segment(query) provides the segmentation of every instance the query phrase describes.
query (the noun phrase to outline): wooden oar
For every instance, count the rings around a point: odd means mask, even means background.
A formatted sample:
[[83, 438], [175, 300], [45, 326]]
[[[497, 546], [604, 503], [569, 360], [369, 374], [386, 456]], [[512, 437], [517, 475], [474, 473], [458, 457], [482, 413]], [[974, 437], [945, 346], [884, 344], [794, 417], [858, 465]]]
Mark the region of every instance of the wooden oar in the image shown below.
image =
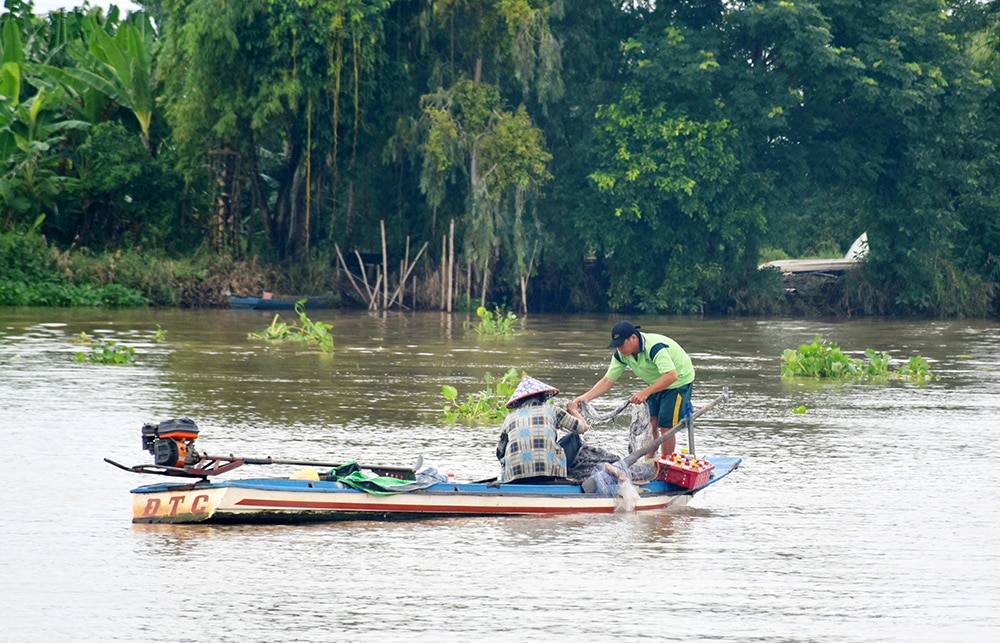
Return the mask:
[[[687, 426], [687, 419], [685, 419], [655, 440], [641, 447], [613, 465], [622, 469], [626, 469], [647, 454], [656, 450], [668, 439]], [[696, 411], [691, 416], [691, 421], [701, 416], [718, 404], [728, 401], [729, 395], [728, 387], [724, 387], [722, 394]], [[598, 489], [600, 476], [609, 475], [604, 470], [599, 470], [581, 483], [584, 492], [592, 493]]]

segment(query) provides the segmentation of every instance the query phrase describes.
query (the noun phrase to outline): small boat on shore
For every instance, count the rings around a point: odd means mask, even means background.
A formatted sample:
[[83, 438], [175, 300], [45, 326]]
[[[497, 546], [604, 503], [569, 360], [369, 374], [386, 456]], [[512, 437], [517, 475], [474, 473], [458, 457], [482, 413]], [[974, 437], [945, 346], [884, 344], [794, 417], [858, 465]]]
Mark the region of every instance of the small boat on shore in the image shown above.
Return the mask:
[[334, 302], [334, 295], [330, 293], [319, 295], [306, 295], [298, 296], [276, 295], [266, 292], [261, 297], [245, 297], [229, 296], [228, 301], [230, 309], [277, 310], [293, 310], [299, 301], [303, 301], [305, 309], [318, 309], [330, 307]]

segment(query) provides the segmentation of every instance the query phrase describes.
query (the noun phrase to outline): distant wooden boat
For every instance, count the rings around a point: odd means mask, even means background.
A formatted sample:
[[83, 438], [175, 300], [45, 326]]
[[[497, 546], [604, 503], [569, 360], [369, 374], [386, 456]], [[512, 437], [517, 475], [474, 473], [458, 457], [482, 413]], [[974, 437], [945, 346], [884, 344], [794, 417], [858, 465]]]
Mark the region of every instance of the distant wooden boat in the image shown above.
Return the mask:
[[333, 294], [292, 296], [286, 295], [274, 295], [265, 292], [262, 297], [242, 297], [228, 296], [229, 307], [233, 309], [276, 310], [293, 310], [297, 302], [305, 300], [304, 307], [310, 309], [329, 308], [335, 300]]

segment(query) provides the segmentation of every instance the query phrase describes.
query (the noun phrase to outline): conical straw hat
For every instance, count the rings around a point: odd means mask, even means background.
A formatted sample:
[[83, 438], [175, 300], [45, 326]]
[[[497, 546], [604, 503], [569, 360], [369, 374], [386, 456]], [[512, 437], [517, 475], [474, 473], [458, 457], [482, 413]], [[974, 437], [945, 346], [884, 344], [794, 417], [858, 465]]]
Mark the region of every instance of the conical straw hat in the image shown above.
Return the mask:
[[517, 403], [526, 398], [543, 393], [547, 393], [545, 400], [559, 393], [559, 389], [538, 380], [529, 376], [524, 376], [519, 383], [514, 392], [506, 403], [506, 408], [513, 408]]

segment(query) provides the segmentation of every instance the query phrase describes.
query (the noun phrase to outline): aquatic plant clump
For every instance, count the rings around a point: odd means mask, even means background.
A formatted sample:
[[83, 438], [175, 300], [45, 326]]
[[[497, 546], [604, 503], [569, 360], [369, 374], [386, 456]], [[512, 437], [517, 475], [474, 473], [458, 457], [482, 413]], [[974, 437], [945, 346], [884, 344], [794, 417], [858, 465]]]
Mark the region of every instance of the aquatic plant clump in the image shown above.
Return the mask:
[[781, 372], [783, 377], [827, 378], [841, 380], [864, 381], [886, 381], [891, 378], [907, 380], [916, 383], [925, 383], [938, 379], [930, 370], [927, 360], [920, 356], [913, 356], [896, 371], [891, 368], [892, 359], [889, 353], [866, 349], [864, 359], [854, 359], [842, 352], [836, 342], [828, 342], [817, 334], [812, 343], [800, 345], [797, 350], [789, 349], [783, 350]]
[[[80, 352], [76, 353], [76, 358], [77, 362], [86, 362], [102, 364], [121, 365], [134, 364], [136, 357], [136, 350], [124, 344], [120, 344], [112, 340], [98, 340], [91, 347], [90, 352]], [[86, 338], [86, 334], [81, 334], [82, 337]]]
[[465, 402], [457, 402], [458, 392], [454, 386], [448, 385], [442, 385], [442, 393], [448, 403], [443, 407], [442, 418], [452, 421], [462, 418], [468, 420], [489, 422], [501, 420], [507, 416], [509, 411], [506, 407], [506, 402], [516, 389], [518, 384], [527, 373], [511, 368], [500, 378], [496, 378], [487, 372], [483, 378], [486, 388], [479, 392], [470, 394]]
[[304, 310], [305, 299], [296, 302], [295, 311], [298, 315], [301, 326], [284, 322], [279, 315], [275, 315], [270, 326], [265, 331], [248, 333], [248, 339], [258, 339], [270, 341], [295, 341], [312, 343], [318, 346], [321, 351], [329, 353], [334, 350], [334, 340], [330, 332], [332, 325], [321, 322], [315, 322], [309, 319]]
[[476, 332], [481, 335], [510, 335], [516, 333], [513, 325], [517, 318], [516, 314], [511, 311], [502, 309], [500, 306], [495, 307], [494, 311], [490, 311], [483, 306], [479, 306], [476, 312], [480, 320], [479, 324], [473, 327]]

